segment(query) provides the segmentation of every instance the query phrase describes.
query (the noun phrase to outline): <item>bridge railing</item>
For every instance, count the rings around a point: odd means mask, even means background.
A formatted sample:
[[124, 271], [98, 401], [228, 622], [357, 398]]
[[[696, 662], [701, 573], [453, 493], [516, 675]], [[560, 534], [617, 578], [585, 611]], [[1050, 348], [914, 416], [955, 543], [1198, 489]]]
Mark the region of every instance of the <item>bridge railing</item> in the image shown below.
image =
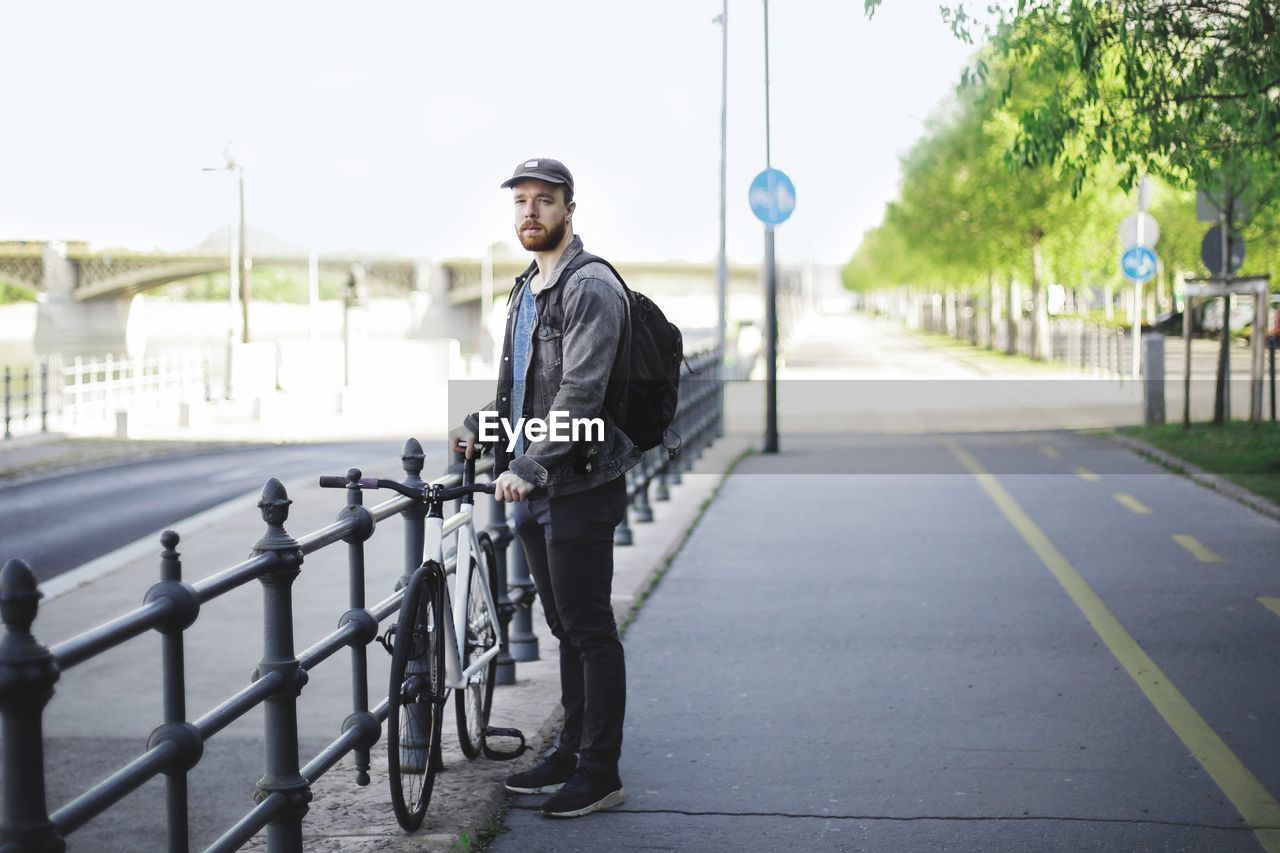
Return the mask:
[[[59, 379], [54, 388], [56, 410], [60, 427], [72, 431], [121, 431], [120, 417], [138, 416], [144, 412], [163, 416], [176, 422], [182, 422], [181, 406], [205, 401], [209, 395], [209, 374], [207, 362], [202, 354], [190, 351], [177, 352], [136, 359], [117, 359], [109, 355], [101, 359], [76, 357], [68, 365], [56, 361], [53, 373]], [[172, 412], [161, 413], [164, 406], [172, 406]]]
[[[378, 522], [395, 515], [404, 517], [404, 579], [421, 563], [426, 512], [413, 500], [399, 496], [371, 507], [364, 507], [358, 469], [351, 469], [346, 507], [335, 522], [296, 539], [286, 529], [291, 501], [279, 480], [268, 480], [258, 504], [266, 528], [247, 559], [192, 584], [183, 581], [178, 533], [168, 530], [161, 535], [160, 580], [146, 593], [143, 606], [47, 648], [31, 633], [41, 595], [33, 571], [19, 559], [10, 560], [0, 571], [0, 618], [7, 629], [0, 643], [0, 771], [4, 782], [0, 853], [52, 853], [64, 850], [67, 837], [157, 775], [165, 775], [166, 851], [189, 850], [188, 773], [202, 760], [205, 743], [256, 707], [264, 706], [265, 773], [255, 786], [256, 805], [212, 843], [206, 851], [235, 851], [264, 828], [271, 853], [300, 853], [303, 848], [302, 824], [312, 798], [312, 785], [349, 753], [354, 753], [357, 785], [369, 784], [370, 754], [390, 709], [386, 699], [369, 708], [367, 648], [376, 639], [381, 623], [399, 611], [403, 593], [398, 589], [371, 606], [366, 604], [364, 543], [373, 536]], [[151, 733], [143, 753], [50, 814], [46, 803], [43, 715], [60, 677], [111, 649], [153, 630], [161, 636], [162, 722]], [[184, 633], [216, 599], [256, 580], [263, 589], [263, 655], [249, 684], [196, 718], [188, 719]], [[723, 399], [716, 352], [690, 355], [674, 429], [682, 441], [680, 464], [664, 453], [651, 452], [629, 480], [630, 509], [638, 522], [652, 519], [648, 490], [656, 482], [661, 499], [667, 488], [722, 429]], [[347, 545], [349, 578], [347, 607], [337, 629], [296, 653], [292, 589], [307, 555], [341, 542]], [[352, 706], [337, 738], [303, 765], [300, 754], [297, 705], [313, 671], [345, 647], [351, 649]], [[497, 603], [503, 618], [503, 646], [507, 645], [506, 622], [514, 609], [529, 620], [533, 586], [515, 570], [511, 582], [521, 607], [515, 608], [501, 583]], [[506, 580], [505, 551], [515, 538], [500, 503], [493, 502], [491, 531], [499, 554], [498, 578]], [[410, 438], [402, 454], [406, 485], [421, 488], [424, 454], [420, 443]], [[432, 481], [450, 486], [461, 479], [455, 471]], [[491, 472], [492, 460], [484, 459], [478, 470]]]
[[50, 408], [50, 366], [48, 360], [40, 360], [34, 368], [28, 367], [18, 371], [9, 366], [5, 366], [0, 381], [0, 410], [3, 416], [3, 439], [11, 439], [17, 434], [36, 432], [48, 432]]
[[59, 355], [40, 356], [33, 366], [17, 370], [7, 365], [0, 376], [0, 413], [3, 417], [3, 439], [10, 439], [17, 435], [54, 430], [81, 433], [127, 433], [129, 418], [159, 418], [183, 427], [189, 423], [191, 407], [209, 399], [209, 370], [204, 354], [192, 351], [178, 351], [145, 358], [75, 357], [69, 364]]

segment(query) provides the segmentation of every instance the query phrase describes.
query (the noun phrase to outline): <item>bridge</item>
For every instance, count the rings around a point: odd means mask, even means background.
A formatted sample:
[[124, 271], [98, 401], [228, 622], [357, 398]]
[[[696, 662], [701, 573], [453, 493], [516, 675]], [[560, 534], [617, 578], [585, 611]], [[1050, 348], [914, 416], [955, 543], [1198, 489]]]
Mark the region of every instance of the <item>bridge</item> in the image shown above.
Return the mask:
[[[37, 350], [72, 355], [92, 355], [123, 351], [132, 297], [174, 282], [227, 270], [229, 262], [228, 253], [211, 251], [173, 252], [94, 249], [82, 241], [0, 241], [0, 281], [39, 296], [36, 342]], [[356, 263], [363, 269], [367, 281], [379, 282], [401, 292], [421, 291], [430, 294], [430, 312], [417, 331], [421, 337], [468, 337], [466, 330], [478, 330], [481, 300], [486, 287], [486, 265], [495, 296], [501, 296], [510, 282], [528, 263], [527, 255], [495, 256], [490, 264], [475, 258], [455, 258], [438, 261], [389, 255], [342, 253], [317, 256], [319, 270], [344, 274]], [[667, 262], [633, 262], [616, 264], [636, 289], [664, 292], [704, 291], [715, 276], [715, 263]], [[284, 267], [306, 269], [311, 259], [305, 254], [252, 254], [251, 268]], [[757, 288], [758, 270], [755, 266], [730, 265], [730, 289], [743, 290]], [[798, 269], [783, 273], [781, 287], [799, 287]]]

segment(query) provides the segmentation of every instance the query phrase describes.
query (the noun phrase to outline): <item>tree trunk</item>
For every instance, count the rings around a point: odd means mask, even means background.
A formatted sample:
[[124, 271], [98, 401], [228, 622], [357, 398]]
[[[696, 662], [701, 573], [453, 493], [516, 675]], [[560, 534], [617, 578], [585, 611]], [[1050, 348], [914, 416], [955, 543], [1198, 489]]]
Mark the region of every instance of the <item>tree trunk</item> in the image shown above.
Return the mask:
[[1029, 334], [1029, 348], [1032, 359], [1040, 361], [1043, 357], [1043, 348], [1045, 308], [1043, 273], [1043, 258], [1041, 248], [1043, 232], [1040, 228], [1034, 228], [1032, 232], [1032, 282], [1031, 287], [1032, 307]]
[[995, 272], [991, 270], [988, 275], [988, 301], [986, 317], [986, 345], [989, 350], [995, 350], [995, 330], [999, 314], [998, 289]]
[[1018, 329], [1021, 312], [1018, 295], [1018, 285], [1016, 279], [1010, 274], [1008, 287], [1006, 291], [1006, 314], [1005, 318], [1006, 330], [1006, 343], [1005, 352], [1009, 355], [1017, 354], [1018, 338]]

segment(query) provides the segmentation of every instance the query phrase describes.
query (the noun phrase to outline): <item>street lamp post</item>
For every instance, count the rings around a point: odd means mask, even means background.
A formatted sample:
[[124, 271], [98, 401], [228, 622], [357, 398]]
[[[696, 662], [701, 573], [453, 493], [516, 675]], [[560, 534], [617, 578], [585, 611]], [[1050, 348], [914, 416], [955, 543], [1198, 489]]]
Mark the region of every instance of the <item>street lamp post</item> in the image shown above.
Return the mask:
[[238, 221], [240, 278], [239, 284], [240, 290], [242, 342], [248, 343], [250, 339], [249, 308], [251, 297], [251, 282], [250, 273], [252, 262], [250, 258], [247, 243], [245, 208], [245, 188], [243, 167], [238, 164], [234, 164], [238, 180], [239, 223]]
[[718, 367], [719, 379], [723, 382], [726, 353], [727, 295], [726, 222], [726, 162], [727, 140], [727, 94], [728, 0], [723, 0], [722, 11], [712, 22], [720, 24], [722, 32], [722, 74], [720, 124], [720, 184], [719, 207], [719, 237], [717, 271], [717, 294], [718, 316], [716, 343], [721, 358]]
[[216, 167], [204, 167], [203, 171], [224, 171], [236, 173], [238, 188], [238, 223], [237, 234], [232, 241], [234, 245], [232, 268], [232, 306], [239, 305], [241, 339], [245, 344], [250, 341], [249, 320], [249, 305], [251, 298], [250, 271], [252, 264], [247, 247], [244, 171], [242, 165], [235, 159], [229, 146], [224, 151], [225, 165]]
[[246, 269], [244, 257], [244, 210], [243, 169], [234, 159], [229, 149], [224, 149], [225, 165], [205, 167], [201, 170], [207, 172], [224, 171], [233, 171], [239, 174], [239, 227], [237, 233], [228, 232], [230, 249], [229, 290], [229, 316], [227, 337], [224, 391], [224, 399], [231, 400], [233, 395], [234, 349], [237, 337], [237, 319], [244, 321], [244, 340], [247, 340], [247, 306], [242, 315], [241, 302], [241, 285]]

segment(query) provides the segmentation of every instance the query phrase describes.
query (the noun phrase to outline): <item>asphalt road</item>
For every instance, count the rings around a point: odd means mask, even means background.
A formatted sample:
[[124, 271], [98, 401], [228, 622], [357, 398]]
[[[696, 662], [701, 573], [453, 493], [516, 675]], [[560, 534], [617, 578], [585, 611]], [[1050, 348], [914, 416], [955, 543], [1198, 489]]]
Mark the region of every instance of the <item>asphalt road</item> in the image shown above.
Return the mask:
[[1280, 851], [1280, 838], [1255, 827], [1280, 824], [1279, 681], [1274, 650], [1280, 642], [1280, 583], [1273, 566], [1280, 525], [1145, 461], [1098, 435], [1044, 434], [788, 438], [780, 456], [748, 458], [731, 476], [625, 636], [628, 656], [628, 716], [622, 766], [627, 802], [616, 810], [565, 823], [540, 817], [537, 797], [515, 797], [493, 851], [1036, 851]]
[[392, 442], [359, 442], [312, 444], [252, 445], [149, 460], [122, 462], [103, 467], [90, 467], [6, 484], [0, 492], [0, 559], [19, 557], [27, 561], [41, 581], [47, 580], [148, 534], [263, 485], [272, 476], [284, 481], [324, 473], [340, 473], [366, 459], [385, 456]]

